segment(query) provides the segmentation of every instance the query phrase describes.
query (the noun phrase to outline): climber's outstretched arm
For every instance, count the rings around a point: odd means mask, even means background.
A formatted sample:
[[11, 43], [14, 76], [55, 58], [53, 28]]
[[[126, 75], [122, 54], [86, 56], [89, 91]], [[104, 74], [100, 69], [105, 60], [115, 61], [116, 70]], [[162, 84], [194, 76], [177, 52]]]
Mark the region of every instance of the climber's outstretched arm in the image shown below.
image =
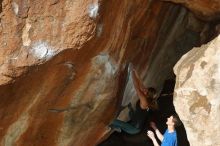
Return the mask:
[[144, 107], [148, 106], [148, 104], [146, 100], [146, 96], [144, 92], [143, 91], [144, 87], [145, 88], [143, 84], [140, 79], [140, 78], [137, 73], [135, 69], [132, 68], [131, 70], [133, 83], [134, 83], [134, 86], [138, 96], [139, 96], [140, 101], [140, 105], [142, 108], [146, 108]]

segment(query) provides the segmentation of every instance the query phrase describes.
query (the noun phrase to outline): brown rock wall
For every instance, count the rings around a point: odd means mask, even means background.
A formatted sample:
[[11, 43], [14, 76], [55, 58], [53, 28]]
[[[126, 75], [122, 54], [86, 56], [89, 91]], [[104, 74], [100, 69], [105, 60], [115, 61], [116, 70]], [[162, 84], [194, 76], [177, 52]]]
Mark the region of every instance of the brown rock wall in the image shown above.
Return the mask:
[[[178, 23], [179, 19], [175, 19], [175, 23], [170, 23], [176, 15], [172, 15], [172, 19], [169, 19], [172, 12], [177, 12], [182, 19], [188, 12], [181, 7], [159, 1], [137, 0], [138, 1], [88, 0], [77, 1], [67, 0], [63, 1], [55, 0], [47, 0], [43, 1], [35, 0], [31, 1], [25, 0], [2, 0], [2, 7], [0, 29], [0, 85], [0, 145], [9, 146], [19, 145], [26, 146], [38, 145], [55, 146], [95, 146], [102, 138], [106, 134], [108, 125], [115, 116], [122, 97], [123, 91], [125, 87], [126, 73], [125, 63], [131, 60], [141, 74], [141, 77], [146, 77], [146, 74], [149, 70], [149, 61], [153, 51], [157, 53], [163, 46], [158, 43], [169, 44], [175, 37], [171, 36], [167, 43], [163, 37], [168, 36], [159, 37], [160, 34], [169, 34], [173, 30], [171, 26]], [[151, 80], [143, 80], [155, 84], [154, 79], [151, 75]], [[198, 33], [202, 31], [205, 24], [201, 24], [201, 29]], [[179, 29], [175, 29], [175, 33]]]
[[185, 0], [162, 0], [165, 1], [170, 1], [179, 4], [181, 4], [193, 11], [195, 13], [202, 19], [205, 20], [212, 20], [219, 19], [220, 17], [220, 1], [216, 0], [191, 0], [193, 1]]
[[1, 57], [0, 61], [1, 67], [1, 84], [4, 84], [10, 81], [15, 77], [19, 76], [25, 68], [26, 66], [30, 66], [36, 64], [42, 63], [49, 59], [61, 51], [68, 48], [78, 49], [86, 42], [92, 38], [96, 26], [94, 20], [88, 16], [90, 12], [88, 8], [90, 4], [91, 5], [98, 5], [98, 2], [86, 1], [75, 2], [69, 1], [56, 1], [52, 0], [46, 1], [13, 1], [5, 0], [2, 2], [1, 25], [1, 35], [0, 39], [1, 45], [2, 50], [0, 55]]
[[[1, 104], [0, 116], [1, 114], [0, 133], [1, 145], [8, 145], [6, 146], [19, 145], [27, 146], [34, 145], [67, 145], [84, 146], [95, 145], [103, 136], [106, 132], [107, 126], [114, 116], [121, 97], [119, 85], [124, 82], [121, 78], [125, 58], [127, 45], [133, 31], [130, 29], [136, 26], [132, 22], [139, 23], [147, 9], [142, 4], [148, 4], [148, 0], [143, 3], [128, 1], [121, 1], [114, 3], [111, 1], [46, 1], [29, 1], [25, 2], [17, 1], [3, 1], [3, 5], [1, 21], [2, 27], [1, 42], [2, 46], [1, 63]], [[131, 13], [132, 9], [136, 10]]]

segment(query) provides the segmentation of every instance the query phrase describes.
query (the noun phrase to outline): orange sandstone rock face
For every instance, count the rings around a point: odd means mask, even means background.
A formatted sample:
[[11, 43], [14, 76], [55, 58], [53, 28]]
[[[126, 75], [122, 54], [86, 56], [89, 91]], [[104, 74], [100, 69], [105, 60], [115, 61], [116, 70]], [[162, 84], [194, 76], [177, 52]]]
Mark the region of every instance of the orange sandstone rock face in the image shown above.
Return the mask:
[[[131, 52], [141, 50], [138, 46], [140, 40], [135, 40], [128, 46], [128, 41], [134, 36], [136, 37], [151, 33], [149, 39], [154, 40], [158, 32], [161, 20], [156, 17], [168, 7], [159, 2], [150, 3], [147, 1], [117, 1], [94, 1], [90, 0], [78, 1], [67, 0], [63, 1], [51, 0], [40, 1], [38, 0], [29, 1], [15, 0], [16, 1], [3, 0], [2, 4], [0, 36], [0, 85], [0, 145], [9, 146], [17, 145], [28, 146], [34, 145], [59, 146], [93, 146], [100, 142], [107, 132], [108, 125], [115, 116], [117, 108], [121, 101], [126, 76], [125, 60], [131, 56]], [[147, 18], [142, 25], [142, 22], [150, 6], [157, 7], [154, 12], [150, 12], [156, 19]], [[153, 43], [143, 51], [149, 55], [153, 47]], [[141, 28], [145, 25], [151, 26], [142, 32]]]
[[[173, 36], [181, 38], [181, 34], [176, 36], [172, 32], [179, 32], [184, 33], [185, 28], [180, 31], [175, 26], [175, 31], [171, 31], [173, 27], [165, 27], [176, 24], [178, 27], [180, 22], [185, 22], [187, 11], [178, 7], [159, 1], [137, 0], [138, 1], [122, 0], [118, 1], [108, 0], [84, 0], [80, 1], [66, 0], [61, 1], [57, 0], [33, 0], [29, 1], [23, 0], [3, 0], [0, 18], [0, 97], [0, 145], [9, 146], [17, 145], [22, 146], [93, 146], [100, 142], [108, 131], [108, 124], [115, 118], [117, 111], [117, 107], [121, 103], [124, 85], [126, 80], [126, 71], [125, 62], [132, 61], [142, 75], [147, 73], [149, 57], [154, 49], [159, 46], [156, 41], [165, 44], [161, 47], [170, 47], [170, 43], [165, 42], [163, 37], [158, 37], [159, 33], [170, 34], [168, 37], [171, 41]], [[170, 20], [170, 14], [173, 14], [172, 18], [179, 17], [174, 22]], [[171, 12], [179, 12], [180, 15]]]
[[96, 24], [94, 20], [97, 15], [97, 10], [94, 10], [92, 16], [90, 16], [92, 12], [88, 8], [97, 5], [99, 5], [98, 2], [86, 1], [74, 2], [67, 0], [62, 2], [54, 0], [43, 1], [39, 0], [29, 1], [23, 1], [19, 0], [15, 1], [4, 0], [2, 1], [1, 24], [0, 33], [1, 31], [0, 42], [1, 47], [0, 70], [0, 84], [4, 84], [11, 81], [16, 77], [22, 74], [27, 68], [29, 66], [42, 63], [51, 58], [61, 51], [69, 48], [78, 49], [95, 35]]

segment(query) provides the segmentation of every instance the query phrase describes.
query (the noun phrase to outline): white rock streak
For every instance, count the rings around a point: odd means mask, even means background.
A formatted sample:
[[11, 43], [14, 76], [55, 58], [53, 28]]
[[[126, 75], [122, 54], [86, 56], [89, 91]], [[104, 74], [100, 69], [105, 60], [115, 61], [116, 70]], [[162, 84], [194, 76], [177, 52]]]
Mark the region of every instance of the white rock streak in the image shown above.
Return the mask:
[[108, 54], [105, 54], [103, 53], [99, 55], [94, 58], [95, 59], [94, 62], [95, 64], [92, 64], [95, 65], [96, 63], [96, 65], [100, 66], [103, 65], [105, 66], [105, 70], [103, 74], [107, 75], [111, 75], [115, 74], [116, 70], [117, 70], [117, 66], [115, 65], [114, 64], [110, 58]]
[[16, 15], [18, 14], [19, 8], [18, 4], [14, 2], [12, 2], [12, 6], [13, 10]]
[[29, 31], [31, 27], [31, 25], [28, 21], [28, 18], [26, 21], [25, 27], [23, 29], [22, 37], [23, 45], [25, 46], [29, 46], [31, 43], [31, 41], [29, 37]]
[[[7, 133], [4, 137], [1, 143], [2, 145], [7, 146], [12, 146], [16, 145], [16, 142], [28, 128], [30, 123], [29, 122], [30, 117], [31, 117], [30, 113], [29, 113], [32, 107], [39, 101], [43, 91], [39, 91], [35, 98], [33, 100], [23, 112], [13, 124], [8, 128]], [[42, 89], [46, 88], [44, 87], [46, 86], [42, 86]]]
[[103, 29], [103, 24], [98, 24], [97, 27], [96, 32], [96, 36], [99, 37], [101, 36]]

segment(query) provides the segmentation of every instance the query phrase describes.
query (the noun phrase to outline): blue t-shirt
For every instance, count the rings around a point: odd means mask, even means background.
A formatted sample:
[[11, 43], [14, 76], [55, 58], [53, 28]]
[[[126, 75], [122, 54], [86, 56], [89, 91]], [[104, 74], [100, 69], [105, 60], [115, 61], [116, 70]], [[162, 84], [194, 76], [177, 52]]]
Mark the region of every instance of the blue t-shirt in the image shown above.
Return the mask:
[[161, 146], [177, 146], [177, 136], [176, 131], [175, 131], [171, 133], [168, 132], [168, 128], [163, 136], [164, 136], [164, 137], [162, 141]]

